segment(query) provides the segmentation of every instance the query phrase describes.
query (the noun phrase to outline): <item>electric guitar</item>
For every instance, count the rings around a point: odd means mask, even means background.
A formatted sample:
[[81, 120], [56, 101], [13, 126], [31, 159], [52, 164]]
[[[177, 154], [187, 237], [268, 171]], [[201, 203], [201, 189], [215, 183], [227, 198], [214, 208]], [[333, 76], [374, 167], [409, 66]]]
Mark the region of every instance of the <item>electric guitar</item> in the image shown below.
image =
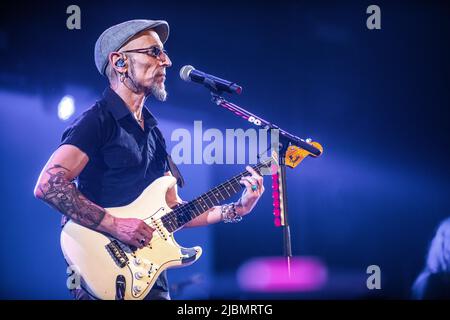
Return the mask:
[[[112, 215], [121, 218], [136, 218], [144, 220], [149, 226], [155, 229], [150, 244], [140, 249], [127, 245], [108, 235], [93, 230], [71, 221], [67, 222], [61, 233], [61, 245], [64, 256], [67, 262], [81, 279], [81, 286], [98, 299], [107, 300], [121, 299], [130, 300], [142, 300], [149, 293], [157, 278], [164, 269], [188, 266], [198, 260], [202, 253], [201, 247], [185, 248], [180, 246], [175, 240], [173, 234], [187, 223], [209, 209], [241, 191], [243, 187], [239, 182], [241, 177], [251, 175], [246, 171], [230, 179], [193, 200], [172, 209], [167, 205], [165, 198], [167, 190], [175, 185], [176, 179], [171, 176], [160, 177], [147, 187], [135, 201], [126, 206], [105, 209]], [[263, 168], [269, 170], [273, 160], [278, 164], [275, 156], [252, 167], [260, 173]]]

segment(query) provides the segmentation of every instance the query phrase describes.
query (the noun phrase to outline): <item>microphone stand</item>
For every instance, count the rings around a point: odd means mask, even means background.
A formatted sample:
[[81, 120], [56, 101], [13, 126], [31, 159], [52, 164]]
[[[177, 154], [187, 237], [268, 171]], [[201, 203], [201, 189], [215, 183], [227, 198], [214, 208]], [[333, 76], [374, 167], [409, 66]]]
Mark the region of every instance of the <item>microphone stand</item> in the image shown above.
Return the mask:
[[280, 200], [283, 204], [280, 208], [280, 216], [281, 222], [280, 224], [283, 228], [283, 246], [284, 255], [286, 258], [287, 267], [289, 278], [291, 275], [291, 266], [292, 250], [290, 228], [288, 217], [287, 202], [288, 204], [287, 194], [286, 171], [286, 152], [289, 146], [296, 146], [307, 151], [312, 157], [317, 157], [321, 155], [322, 151], [304, 140], [253, 114], [235, 104], [229, 102], [222, 97], [221, 96], [222, 92], [218, 90], [213, 81], [207, 81], [210, 79], [205, 79], [205, 86], [210, 89], [213, 103], [226, 109], [256, 126], [261, 127], [267, 130], [279, 130], [279, 144], [278, 149], [279, 167], [278, 171], [279, 175], [279, 194], [281, 195]]

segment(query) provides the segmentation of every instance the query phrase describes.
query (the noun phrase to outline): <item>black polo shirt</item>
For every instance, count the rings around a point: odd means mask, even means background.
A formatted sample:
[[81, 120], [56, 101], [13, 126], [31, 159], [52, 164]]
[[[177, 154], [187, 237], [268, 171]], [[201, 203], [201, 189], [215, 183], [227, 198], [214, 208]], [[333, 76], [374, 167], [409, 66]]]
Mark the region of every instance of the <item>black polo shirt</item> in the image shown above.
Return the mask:
[[[95, 203], [103, 207], [115, 207], [127, 205], [136, 199], [146, 187], [169, 170], [164, 141], [157, 127], [157, 121], [145, 106], [143, 107], [144, 131], [139, 125], [127, 107], [125, 103], [109, 86], [103, 93], [103, 98], [79, 117], [63, 132], [61, 145], [66, 144], [74, 145], [84, 152], [89, 158], [88, 163], [77, 179], [78, 188], [82, 194]], [[168, 291], [166, 273], [164, 272], [159, 278], [152, 290]]]

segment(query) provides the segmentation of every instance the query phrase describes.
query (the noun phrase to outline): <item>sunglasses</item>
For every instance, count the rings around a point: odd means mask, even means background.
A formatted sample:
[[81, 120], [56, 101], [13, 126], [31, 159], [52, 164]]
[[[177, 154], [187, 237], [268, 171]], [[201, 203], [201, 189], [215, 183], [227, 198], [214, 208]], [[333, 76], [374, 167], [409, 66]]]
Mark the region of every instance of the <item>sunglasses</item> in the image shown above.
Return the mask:
[[148, 48], [133, 49], [124, 51], [120, 51], [126, 53], [142, 53], [146, 54], [155, 58], [159, 58], [159, 59], [163, 60], [162, 55], [163, 53], [167, 58], [168, 56], [168, 55], [167, 51], [163, 49], [158, 46], [152, 46]]

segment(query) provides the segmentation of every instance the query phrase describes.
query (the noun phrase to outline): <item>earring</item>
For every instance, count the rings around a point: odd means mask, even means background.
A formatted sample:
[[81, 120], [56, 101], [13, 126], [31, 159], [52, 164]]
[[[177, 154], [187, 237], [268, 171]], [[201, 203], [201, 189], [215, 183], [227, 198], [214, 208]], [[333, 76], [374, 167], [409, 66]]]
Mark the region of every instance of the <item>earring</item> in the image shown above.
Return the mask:
[[119, 78], [120, 82], [122, 82], [123, 83], [125, 79], [125, 74], [124, 73], [120, 73]]

